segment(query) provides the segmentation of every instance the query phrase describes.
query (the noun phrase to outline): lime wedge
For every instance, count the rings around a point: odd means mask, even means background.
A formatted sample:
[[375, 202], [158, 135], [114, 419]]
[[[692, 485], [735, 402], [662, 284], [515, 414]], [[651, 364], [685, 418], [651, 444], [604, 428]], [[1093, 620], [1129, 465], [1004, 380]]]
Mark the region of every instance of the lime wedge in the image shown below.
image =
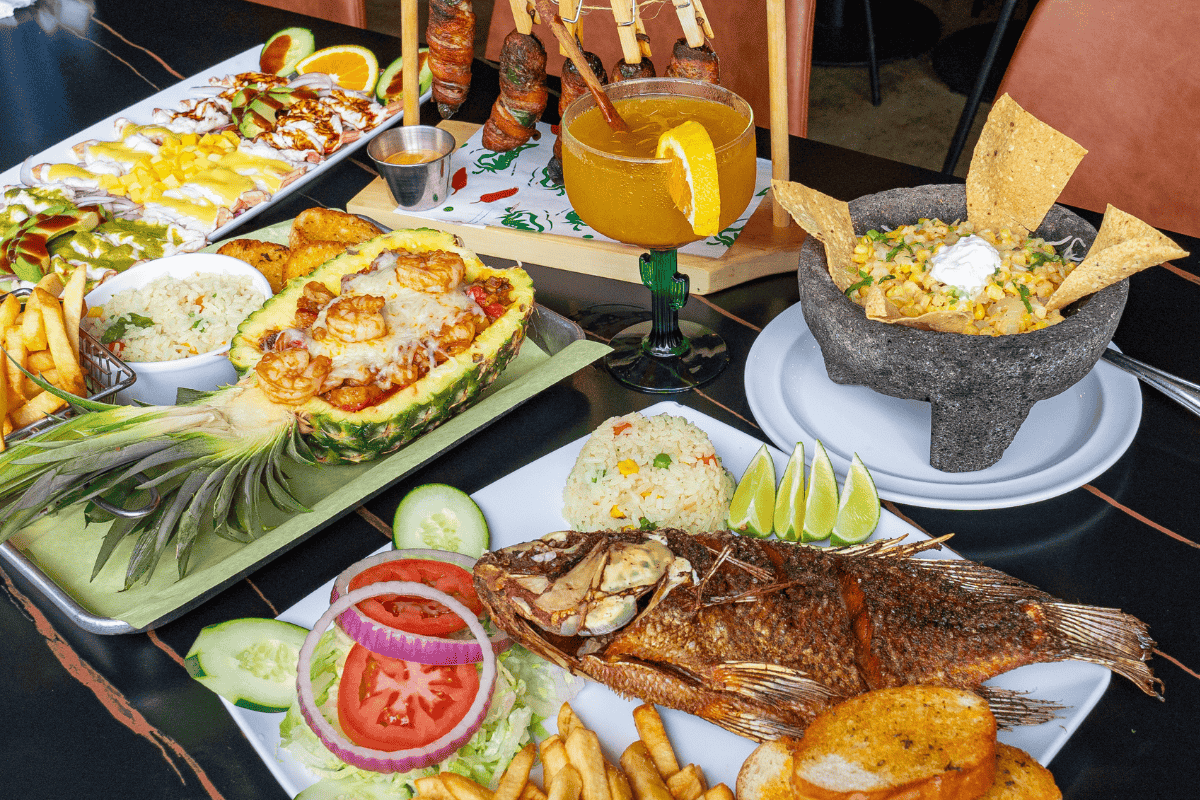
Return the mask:
[[829, 537], [833, 529], [838, 516], [838, 491], [836, 478], [828, 455], [820, 441], [816, 441], [816, 451], [810, 471], [804, 521], [801, 542], [821, 541]]
[[778, 538], [787, 541], [798, 541], [802, 532], [805, 515], [804, 473], [805, 469], [803, 442], [798, 442], [785, 468], [782, 479], [777, 491], [774, 509], [774, 529]]
[[767, 448], [764, 444], [755, 454], [735, 490], [731, 503], [729, 515], [729, 527], [735, 532], [761, 538], [769, 536], [773, 530], [773, 512], [775, 497], [775, 477], [774, 464]]
[[874, 532], [880, 519], [880, 501], [874, 482], [868, 470], [859, 457], [855, 453], [842, 493], [831, 541], [835, 545], [847, 545], [862, 542]]

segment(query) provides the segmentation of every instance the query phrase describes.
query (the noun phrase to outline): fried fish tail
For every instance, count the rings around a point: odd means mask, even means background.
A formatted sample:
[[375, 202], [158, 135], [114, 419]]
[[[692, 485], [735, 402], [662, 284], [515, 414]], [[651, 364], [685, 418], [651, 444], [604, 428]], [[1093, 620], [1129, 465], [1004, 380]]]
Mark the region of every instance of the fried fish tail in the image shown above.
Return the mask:
[[718, 56], [706, 43], [697, 48], [690, 47], [684, 37], [675, 42], [670, 62], [665, 73], [666, 77], [690, 79], [720, 85], [720, 69]]
[[429, 51], [429, 63], [433, 78], [432, 92], [441, 116], [446, 119], [454, 115], [464, 100], [470, 85], [474, 43], [475, 21], [472, 0], [429, 0], [429, 18], [426, 35]]
[[1067, 640], [1070, 658], [1099, 664], [1128, 679], [1146, 694], [1162, 699], [1162, 682], [1154, 676], [1147, 662], [1156, 643], [1150, 638], [1148, 627], [1140, 620], [1117, 609], [1054, 602], [1040, 604], [1049, 625]]
[[535, 133], [536, 125], [547, 103], [548, 93], [545, 84], [546, 51], [540, 40], [534, 35], [513, 30], [505, 39], [500, 56], [500, 95], [495, 102], [482, 134], [482, 145], [494, 151], [509, 151], [527, 142]]

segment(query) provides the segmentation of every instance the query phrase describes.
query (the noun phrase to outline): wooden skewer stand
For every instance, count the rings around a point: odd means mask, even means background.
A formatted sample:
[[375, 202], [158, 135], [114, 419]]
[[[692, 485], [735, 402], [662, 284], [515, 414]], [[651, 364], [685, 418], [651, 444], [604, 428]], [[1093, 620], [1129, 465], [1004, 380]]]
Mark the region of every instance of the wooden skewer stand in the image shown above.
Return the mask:
[[[641, 284], [638, 262], [642, 249], [624, 244], [515, 230], [507, 228], [439, 222], [399, 212], [383, 180], [379, 177], [348, 203], [348, 211], [364, 214], [394, 228], [434, 225], [460, 237], [468, 247], [480, 254], [526, 262]], [[805, 238], [803, 230], [792, 224], [786, 211], [775, 204], [770, 190], [731, 247], [719, 258], [708, 258], [679, 253], [679, 270], [688, 275], [692, 294], [707, 295], [761, 277], [795, 271], [799, 250]], [[785, 180], [789, 176], [786, 49], [784, 0], [767, 0], [767, 16], [771, 113], [772, 177]], [[461, 146], [481, 126], [448, 119], [439, 125], [453, 134]], [[694, 32], [712, 38], [706, 17], [696, 0], [687, 6]], [[510, 0], [518, 29], [530, 24], [529, 3], [524, 0]], [[625, 0], [618, 23], [627, 17], [632, 4]], [[410, 36], [403, 36], [404, 56], [408, 56]], [[406, 120], [418, 117], [406, 111]], [[616, 14], [618, 2], [611, 3]]]

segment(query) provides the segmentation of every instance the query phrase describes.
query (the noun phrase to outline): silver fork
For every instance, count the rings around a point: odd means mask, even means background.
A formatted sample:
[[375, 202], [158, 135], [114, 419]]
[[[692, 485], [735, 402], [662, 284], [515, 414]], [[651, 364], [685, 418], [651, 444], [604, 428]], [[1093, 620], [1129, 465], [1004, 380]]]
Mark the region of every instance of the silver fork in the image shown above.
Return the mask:
[[1157, 389], [1196, 415], [1200, 416], [1200, 385], [1183, 379], [1142, 362], [1109, 347], [1105, 349], [1102, 357], [1119, 368], [1135, 376], [1145, 383]]

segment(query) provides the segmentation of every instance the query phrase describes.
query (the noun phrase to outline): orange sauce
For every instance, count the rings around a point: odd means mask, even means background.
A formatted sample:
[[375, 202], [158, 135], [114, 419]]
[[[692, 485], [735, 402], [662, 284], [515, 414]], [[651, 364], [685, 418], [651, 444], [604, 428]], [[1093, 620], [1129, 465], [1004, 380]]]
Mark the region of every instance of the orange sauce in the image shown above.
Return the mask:
[[385, 163], [404, 165], [409, 165], [432, 162], [441, 158], [443, 154], [434, 150], [422, 149], [414, 151], [401, 151], [388, 156], [384, 159]]

